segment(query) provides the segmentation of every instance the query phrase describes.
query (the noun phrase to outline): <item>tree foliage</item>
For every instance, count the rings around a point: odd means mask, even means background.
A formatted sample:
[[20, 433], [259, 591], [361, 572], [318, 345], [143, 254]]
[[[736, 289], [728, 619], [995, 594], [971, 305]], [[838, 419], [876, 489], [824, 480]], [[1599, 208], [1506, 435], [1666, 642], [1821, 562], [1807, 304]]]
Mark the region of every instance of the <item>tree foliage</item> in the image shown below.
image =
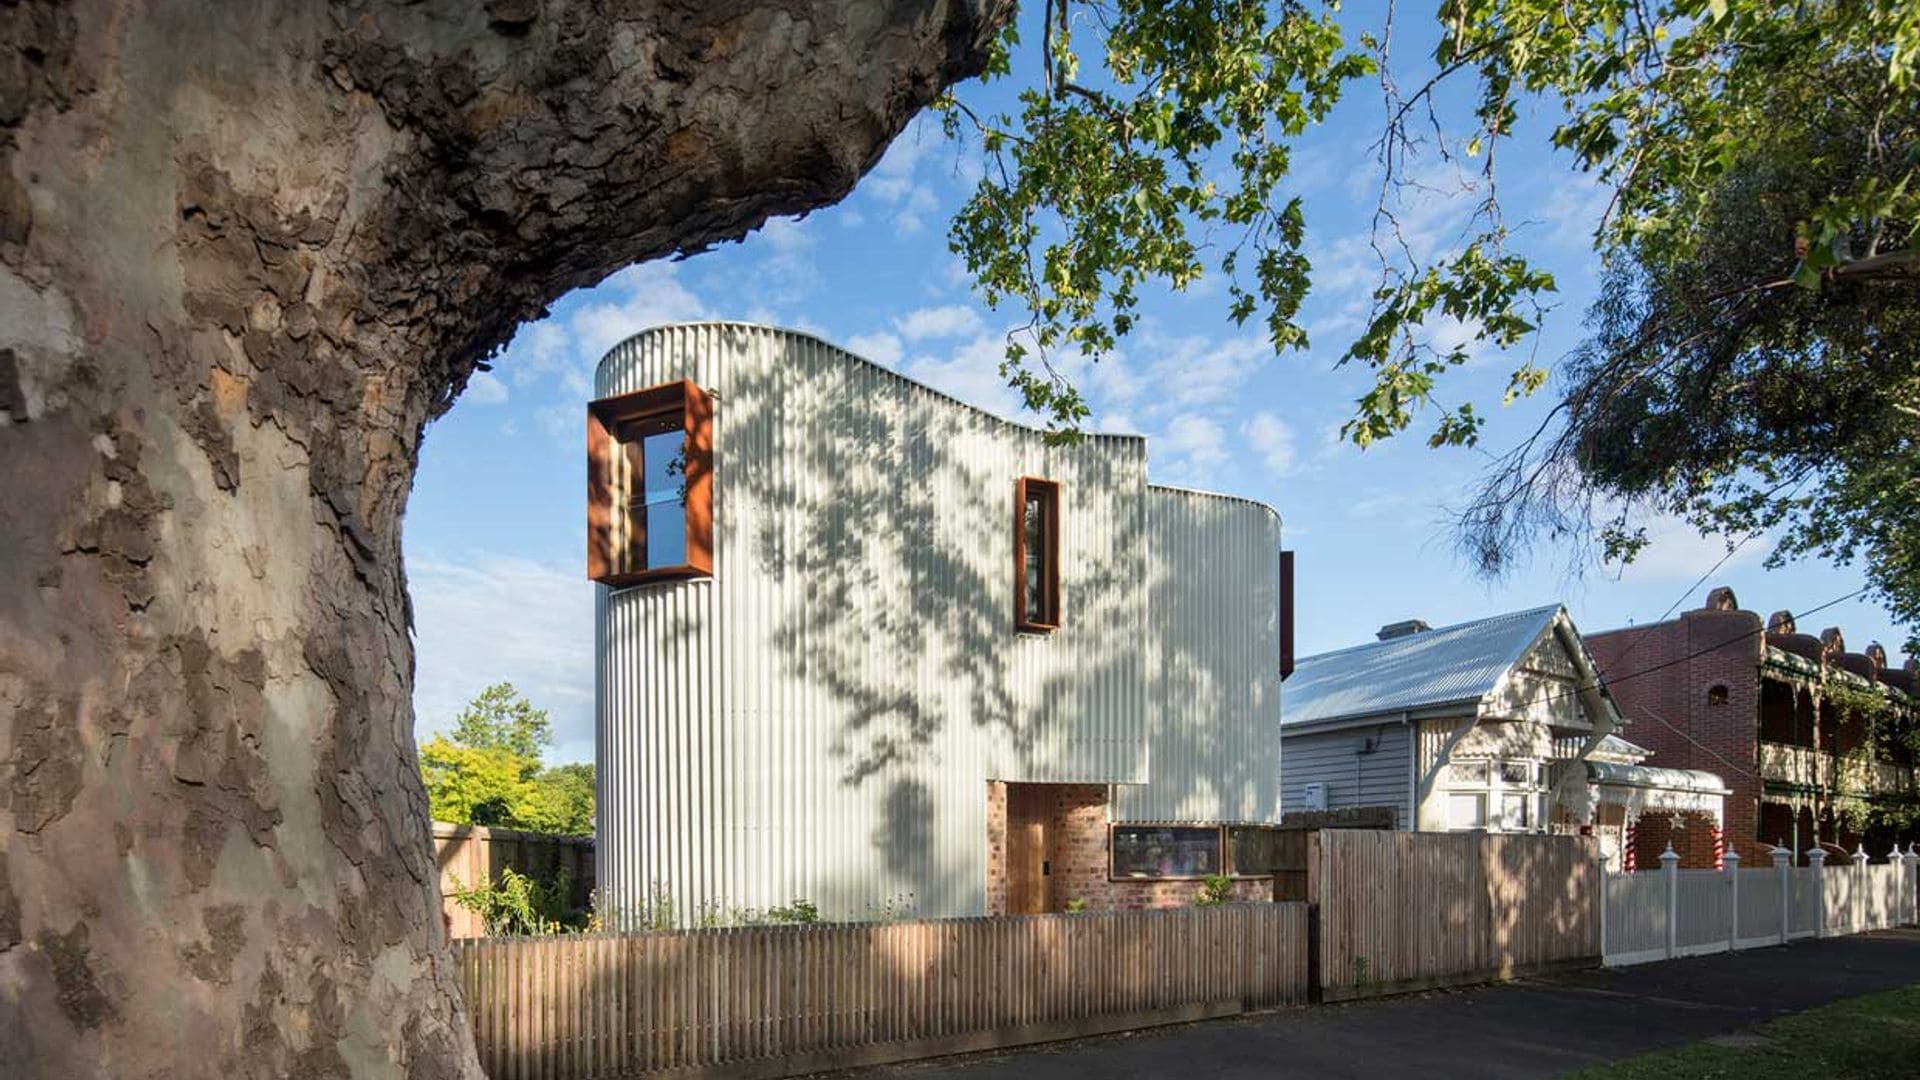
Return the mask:
[[503, 681], [486, 686], [456, 717], [452, 739], [467, 747], [504, 750], [520, 757], [538, 759], [552, 741], [548, 713], [532, 705], [510, 682]]
[[[1226, 276], [1227, 316], [1261, 321], [1277, 354], [1309, 345], [1299, 313], [1313, 281], [1300, 200], [1287, 189], [1293, 144], [1363, 78], [1377, 77], [1386, 108], [1375, 150], [1383, 178], [1373, 226], [1380, 267], [1369, 318], [1338, 361], [1366, 367], [1373, 379], [1342, 431], [1362, 446], [1429, 418], [1431, 445], [1475, 445], [1484, 419], [1471, 400], [1443, 403], [1443, 379], [1481, 341], [1506, 349], [1528, 339], [1555, 281], [1518, 249], [1500, 208], [1496, 166], [1529, 101], [1549, 107], [1551, 142], [1612, 193], [1593, 241], [1611, 269], [1589, 342], [1569, 366], [1565, 393], [1589, 409], [1546, 474], [1646, 510], [1680, 508], [1701, 525], [1726, 530], [1789, 527], [1779, 555], [1864, 556], [1905, 618], [1920, 604], [1911, 528], [1895, 504], [1912, 505], [1912, 374], [1890, 337], [1912, 338], [1916, 144], [1906, 126], [1920, 51], [1920, 5], [1904, 0], [1442, 0], [1428, 76], [1414, 86], [1395, 81], [1395, 4], [1358, 13], [1292, 0], [1044, 0], [1038, 48], [1025, 54], [1013, 27], [1003, 35], [988, 77], [1027, 79], [1016, 109], [983, 114], [950, 97], [943, 105], [950, 133], [979, 141], [988, 165], [949, 234], [989, 303], [1020, 308], [1030, 319], [1009, 341], [1003, 373], [1069, 439], [1089, 410], [1053, 362], [1063, 348], [1098, 358], [1133, 329], [1144, 287], [1186, 288], [1211, 271]], [[1405, 241], [1398, 216], [1413, 154], [1423, 150], [1478, 170], [1483, 197], [1453, 244], [1432, 252]], [[1549, 510], [1467, 518], [1467, 539], [1484, 566], [1497, 571], [1527, 537], [1572, 521]], [[1511, 370], [1506, 401], [1538, 391], [1548, 374], [1529, 358]], [[1713, 406], [1682, 442], [1641, 453], [1703, 403]], [[1529, 495], [1537, 438], [1516, 470], [1494, 494]], [[1631, 515], [1603, 534], [1615, 555], [1631, 555], [1636, 536]], [[1472, 103], [1464, 122], [1435, 103], [1445, 88], [1463, 87]], [[1436, 346], [1428, 328], [1447, 317], [1469, 330], [1454, 346]]]
[[451, 736], [436, 736], [420, 747], [421, 770], [434, 820], [574, 835], [592, 834], [594, 818], [594, 766], [583, 762], [543, 768], [542, 751], [552, 742], [548, 713], [535, 707], [508, 682], [489, 685], [458, 716]]
[[[1920, 100], [1889, 82], [1877, 63], [1856, 57], [1852, 66], [1775, 82], [1755, 108], [1798, 121], [1774, 126], [1722, 169], [1700, 206], [1688, 211], [1692, 237], [1680, 245], [1662, 231], [1634, 235], [1625, 241], [1588, 316], [1589, 336], [1563, 369], [1560, 407], [1534, 438], [1500, 460], [1463, 519], [1470, 551], [1483, 568], [1496, 571], [1534, 534], [1590, 536], [1608, 557], [1629, 558], [1646, 542], [1646, 514], [1671, 513], [1734, 540], [1764, 532], [1774, 539], [1770, 566], [1811, 554], [1865, 565], [1869, 589], [1906, 625], [1920, 627], [1920, 285], [1914, 240], [1920, 214], [1904, 193], [1920, 160]], [[1835, 198], [1862, 190], [1879, 196], [1831, 219]]]

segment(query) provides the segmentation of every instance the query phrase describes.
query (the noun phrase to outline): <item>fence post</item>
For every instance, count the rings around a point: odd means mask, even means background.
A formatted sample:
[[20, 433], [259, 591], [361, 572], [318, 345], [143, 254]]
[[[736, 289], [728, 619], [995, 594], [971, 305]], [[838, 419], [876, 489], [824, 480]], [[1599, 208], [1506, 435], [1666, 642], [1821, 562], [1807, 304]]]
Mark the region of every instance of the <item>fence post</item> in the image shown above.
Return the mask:
[[1902, 880], [1902, 895], [1908, 924], [1920, 924], [1920, 853], [1916, 853], [1914, 844], [1910, 842], [1907, 851], [1903, 857], [1904, 874]]
[[1729, 951], [1738, 951], [1739, 911], [1740, 857], [1736, 848], [1729, 846], [1723, 858], [1723, 868], [1728, 877], [1730, 898], [1729, 919]]
[[1827, 923], [1826, 900], [1824, 881], [1824, 864], [1827, 853], [1817, 845], [1806, 852], [1812, 879], [1814, 883], [1813, 891], [1816, 916], [1814, 929], [1816, 938], [1824, 937]]
[[1851, 922], [1851, 932], [1858, 933], [1871, 929], [1869, 922], [1868, 890], [1870, 886], [1869, 857], [1861, 840], [1852, 858], [1855, 871], [1853, 894], [1853, 911], [1849, 913]]
[[1609, 873], [1609, 858], [1603, 850], [1598, 858], [1600, 953], [1604, 964], [1608, 951], [1608, 910], [1610, 894]]
[[1791, 920], [1791, 862], [1794, 854], [1782, 844], [1774, 847], [1771, 853], [1778, 878], [1780, 902], [1780, 944], [1784, 945], [1789, 941]]
[[1887, 928], [1902, 926], [1906, 920], [1906, 907], [1899, 890], [1906, 883], [1906, 868], [1900, 847], [1897, 842], [1887, 857], [1888, 864], [1892, 869], [1895, 891], [1886, 912]]
[[1916, 852], [1914, 843], [1910, 842], [1903, 860], [1906, 872], [1903, 881], [1903, 896], [1909, 924], [1920, 924], [1920, 852]]
[[1666, 932], [1665, 957], [1672, 960], [1677, 954], [1677, 902], [1677, 868], [1680, 857], [1669, 842], [1659, 859], [1665, 885], [1666, 903]]

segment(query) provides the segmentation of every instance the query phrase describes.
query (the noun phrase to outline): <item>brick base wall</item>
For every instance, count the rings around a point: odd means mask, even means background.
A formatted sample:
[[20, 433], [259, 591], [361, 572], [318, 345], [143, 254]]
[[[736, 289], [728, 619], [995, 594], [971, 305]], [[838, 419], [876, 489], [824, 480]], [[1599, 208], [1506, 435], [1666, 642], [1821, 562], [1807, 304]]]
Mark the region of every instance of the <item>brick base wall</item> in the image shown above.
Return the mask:
[[1000, 781], [987, 781], [987, 862], [985, 910], [988, 915], [1005, 915], [1007, 908], [1008, 894], [1006, 858], [1007, 810], [1007, 785]]

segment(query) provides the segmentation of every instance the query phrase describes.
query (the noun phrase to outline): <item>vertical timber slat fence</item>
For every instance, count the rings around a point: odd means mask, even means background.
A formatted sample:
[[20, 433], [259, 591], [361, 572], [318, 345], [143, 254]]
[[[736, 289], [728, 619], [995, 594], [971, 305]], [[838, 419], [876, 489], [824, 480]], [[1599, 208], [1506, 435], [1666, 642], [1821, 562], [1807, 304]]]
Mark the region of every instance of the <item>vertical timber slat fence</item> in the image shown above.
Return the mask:
[[1553, 836], [1412, 833], [1323, 830], [1315, 834], [1309, 868], [1309, 892], [1318, 904], [1320, 990], [1327, 1001], [1512, 977], [1520, 972], [1591, 960], [1600, 956], [1598, 847], [1591, 839]]
[[1300, 903], [1257, 903], [1204, 908], [866, 924], [739, 928], [636, 934], [457, 940], [451, 944], [471, 1013], [482, 1065], [493, 1080], [588, 1080], [667, 1072], [769, 1077], [1043, 1041], [1304, 1003], [1309, 999], [1308, 908]]

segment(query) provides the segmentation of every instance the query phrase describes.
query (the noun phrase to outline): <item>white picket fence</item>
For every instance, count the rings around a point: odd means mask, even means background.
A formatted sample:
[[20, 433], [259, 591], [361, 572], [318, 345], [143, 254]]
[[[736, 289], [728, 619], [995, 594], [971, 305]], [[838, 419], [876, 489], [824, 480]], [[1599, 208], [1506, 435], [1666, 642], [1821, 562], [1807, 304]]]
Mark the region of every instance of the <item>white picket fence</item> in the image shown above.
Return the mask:
[[1602, 873], [1601, 942], [1604, 964], [1614, 966], [1780, 944], [1799, 938], [1853, 934], [1920, 922], [1920, 855], [1910, 846], [1907, 852], [1893, 851], [1884, 863], [1873, 863], [1863, 849], [1841, 864], [1826, 867], [1824, 850], [1808, 851], [1809, 866], [1795, 868], [1791, 851], [1775, 849], [1771, 869], [1741, 869], [1738, 854], [1727, 852], [1724, 870], [1678, 870], [1679, 857], [1669, 846], [1658, 872]]

